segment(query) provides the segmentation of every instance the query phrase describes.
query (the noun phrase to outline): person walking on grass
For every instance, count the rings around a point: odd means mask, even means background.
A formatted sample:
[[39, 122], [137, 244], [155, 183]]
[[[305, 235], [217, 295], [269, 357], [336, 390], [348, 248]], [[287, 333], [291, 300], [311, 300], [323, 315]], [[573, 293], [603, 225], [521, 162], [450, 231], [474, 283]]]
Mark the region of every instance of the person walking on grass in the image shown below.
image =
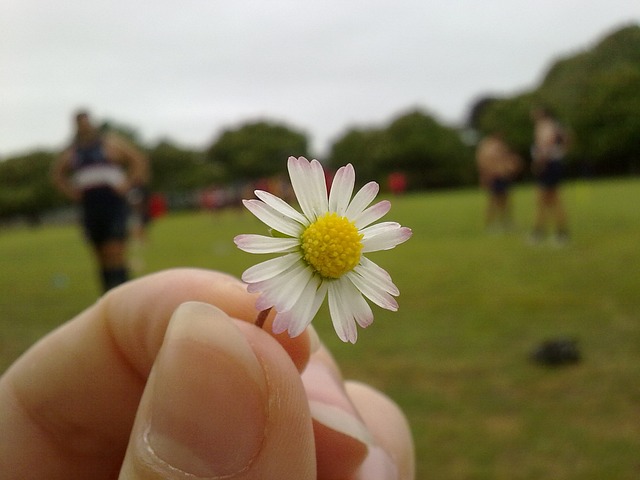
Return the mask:
[[566, 131], [558, 121], [553, 113], [547, 107], [537, 107], [532, 110], [532, 119], [534, 123], [534, 142], [531, 149], [532, 163], [532, 171], [537, 181], [536, 208], [533, 229], [530, 235], [530, 243], [537, 244], [544, 240], [548, 223], [553, 222], [555, 229], [555, 243], [560, 246], [564, 245], [569, 241], [568, 220], [566, 211], [559, 192], [564, 172], [564, 159], [568, 145], [568, 136]]
[[129, 212], [126, 196], [132, 186], [143, 183], [147, 177], [148, 165], [146, 156], [130, 143], [116, 134], [102, 133], [93, 124], [87, 111], [81, 110], [74, 115], [76, 133], [71, 143], [54, 162], [51, 175], [54, 184], [65, 196], [80, 204], [85, 235], [92, 245], [99, 266], [102, 288], [106, 291], [127, 281], [129, 277], [126, 250], [128, 234], [127, 224]]
[[485, 220], [485, 226], [490, 231], [502, 231], [511, 229], [512, 225], [510, 198], [510, 189], [513, 180], [522, 168], [522, 160], [508, 145], [499, 131], [485, 136], [478, 145], [476, 151], [476, 161], [480, 184], [488, 192], [488, 199]]

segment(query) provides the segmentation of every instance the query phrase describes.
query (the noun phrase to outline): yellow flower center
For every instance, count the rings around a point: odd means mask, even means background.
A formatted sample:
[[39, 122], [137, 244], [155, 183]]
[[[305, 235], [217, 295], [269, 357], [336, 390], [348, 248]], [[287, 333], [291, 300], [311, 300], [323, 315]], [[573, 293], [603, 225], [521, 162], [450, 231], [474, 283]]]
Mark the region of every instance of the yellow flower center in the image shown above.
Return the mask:
[[335, 213], [327, 213], [308, 226], [302, 235], [302, 244], [303, 257], [320, 275], [326, 278], [338, 278], [355, 267], [359, 263], [362, 249], [361, 240], [363, 236], [348, 218], [339, 216]]

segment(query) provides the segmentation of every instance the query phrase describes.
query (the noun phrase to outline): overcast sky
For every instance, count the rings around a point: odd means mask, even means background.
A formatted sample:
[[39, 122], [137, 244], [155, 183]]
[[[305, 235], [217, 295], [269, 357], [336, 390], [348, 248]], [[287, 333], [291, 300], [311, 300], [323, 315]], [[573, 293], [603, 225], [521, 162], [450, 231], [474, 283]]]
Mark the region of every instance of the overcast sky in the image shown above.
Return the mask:
[[554, 59], [588, 48], [605, 35], [624, 25], [640, 22], [639, 0], [397, 0], [393, 1], [371, 0], [255, 0], [251, 1], [181, 0], [67, 0], [60, 2], [41, 0], [0, 0], [0, 157], [39, 148], [60, 148], [71, 135], [70, 115], [79, 105], [90, 109], [98, 120], [109, 119], [134, 127], [149, 144], [165, 137], [185, 146], [200, 148], [210, 144], [223, 129], [257, 119], [279, 120], [307, 132], [317, 155], [349, 127], [383, 125], [398, 114], [417, 106], [448, 124], [463, 121], [472, 102], [483, 94], [511, 94], [537, 85]]

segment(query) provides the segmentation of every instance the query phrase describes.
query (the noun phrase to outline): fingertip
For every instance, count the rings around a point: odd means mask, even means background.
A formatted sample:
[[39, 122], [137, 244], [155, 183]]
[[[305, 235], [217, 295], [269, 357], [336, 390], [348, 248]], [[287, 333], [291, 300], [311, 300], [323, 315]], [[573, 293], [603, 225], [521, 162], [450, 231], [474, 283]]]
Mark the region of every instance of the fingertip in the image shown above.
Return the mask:
[[[348, 394], [359, 413], [363, 421], [372, 435], [376, 444], [382, 451], [371, 450], [374, 458], [366, 459], [363, 465], [363, 469], [371, 468], [376, 465], [386, 464], [385, 470], [390, 471], [388, 463], [389, 459], [397, 468], [397, 477], [391, 476], [379, 478], [397, 478], [401, 480], [413, 480], [415, 476], [415, 448], [409, 423], [405, 415], [396, 403], [386, 395], [366, 384], [354, 381], [346, 381], [345, 387]], [[370, 478], [366, 475], [361, 478]]]
[[312, 337], [308, 328], [301, 334], [295, 337], [291, 337], [286, 331], [278, 334], [274, 333], [272, 328], [275, 317], [275, 311], [271, 310], [262, 328], [266, 332], [270, 334], [286, 350], [299, 372], [303, 372], [307, 365], [310, 357], [312, 346]]
[[366, 458], [369, 446], [373, 440], [365, 425], [360, 418], [356, 409], [347, 395], [337, 366], [326, 350], [322, 349], [315, 353], [302, 375], [302, 379], [306, 390], [313, 421], [318, 467], [318, 477], [324, 479], [350, 478]]

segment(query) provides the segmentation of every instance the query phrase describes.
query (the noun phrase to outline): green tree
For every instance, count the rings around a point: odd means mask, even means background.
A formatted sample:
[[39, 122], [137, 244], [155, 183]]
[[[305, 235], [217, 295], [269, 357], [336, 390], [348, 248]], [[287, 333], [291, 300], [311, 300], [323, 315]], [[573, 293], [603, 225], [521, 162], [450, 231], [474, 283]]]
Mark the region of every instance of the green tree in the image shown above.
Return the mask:
[[358, 178], [370, 180], [375, 180], [382, 181], [383, 172], [381, 172], [381, 164], [386, 146], [384, 134], [381, 130], [375, 129], [360, 129], [354, 128], [349, 130], [331, 146], [327, 162], [329, 167], [336, 169], [349, 163], [353, 165], [358, 174]]
[[396, 171], [403, 171], [408, 175], [410, 188], [447, 187], [471, 182], [475, 173], [470, 150], [462, 141], [459, 131], [441, 124], [431, 116], [416, 110], [396, 118], [384, 131], [386, 145], [380, 161], [381, 172], [387, 174]]
[[0, 162], [0, 217], [8, 217], [20, 215], [35, 217], [44, 211], [64, 204], [65, 200], [56, 192], [50, 180], [49, 173], [55, 154], [44, 151], [36, 151], [21, 156], [8, 159]]
[[482, 133], [494, 130], [502, 130], [511, 145], [527, 159], [532, 137], [532, 127], [528, 112], [536, 103], [550, 107], [571, 132], [572, 142], [567, 161], [574, 174], [588, 169], [599, 174], [623, 174], [640, 170], [640, 72], [640, 26], [631, 24], [608, 35], [589, 49], [554, 62], [538, 87], [511, 97], [496, 99], [483, 105], [478, 102], [472, 108], [470, 114], [476, 128]]
[[475, 127], [480, 135], [485, 135], [490, 133], [501, 132], [509, 145], [523, 157], [528, 157], [533, 137], [533, 125], [529, 115], [535, 98], [530, 94], [522, 94], [509, 98], [496, 98], [484, 105], [477, 117]]
[[151, 181], [151, 189], [158, 191], [173, 192], [201, 188], [221, 181], [224, 177], [224, 170], [220, 165], [205, 161], [204, 153], [179, 147], [168, 140], [163, 140], [149, 151], [149, 156], [152, 174]]
[[535, 94], [539, 100], [554, 107], [560, 116], [571, 128], [574, 134], [574, 144], [570, 159], [578, 169], [587, 166], [596, 173], [619, 174], [638, 170], [640, 153], [639, 134], [640, 102], [638, 98], [640, 71], [640, 25], [629, 25], [606, 36], [591, 49], [558, 61], [552, 66]]
[[206, 152], [206, 157], [208, 161], [223, 168], [226, 175], [226, 180], [247, 179], [255, 179], [271, 176], [286, 171], [286, 159], [290, 156], [308, 156], [308, 141], [306, 135], [287, 126], [273, 122], [262, 121], [246, 124], [238, 128], [225, 130]]
[[574, 129], [581, 134], [576, 141], [575, 152], [591, 170], [601, 174], [625, 174], [640, 171], [640, 95], [640, 69], [629, 66], [620, 66], [614, 71], [602, 72], [594, 76], [589, 83], [588, 93], [580, 109], [580, 115], [576, 115], [573, 125]]
[[379, 129], [351, 129], [333, 144], [328, 164], [335, 167], [347, 163], [352, 163], [359, 173], [361, 178], [374, 179], [383, 184], [390, 173], [397, 171], [405, 173], [409, 180], [409, 188], [416, 189], [453, 186], [471, 182], [474, 177], [474, 166], [471, 160], [471, 150], [462, 142], [459, 130], [444, 126], [432, 117], [416, 109], [392, 120], [386, 127]]

